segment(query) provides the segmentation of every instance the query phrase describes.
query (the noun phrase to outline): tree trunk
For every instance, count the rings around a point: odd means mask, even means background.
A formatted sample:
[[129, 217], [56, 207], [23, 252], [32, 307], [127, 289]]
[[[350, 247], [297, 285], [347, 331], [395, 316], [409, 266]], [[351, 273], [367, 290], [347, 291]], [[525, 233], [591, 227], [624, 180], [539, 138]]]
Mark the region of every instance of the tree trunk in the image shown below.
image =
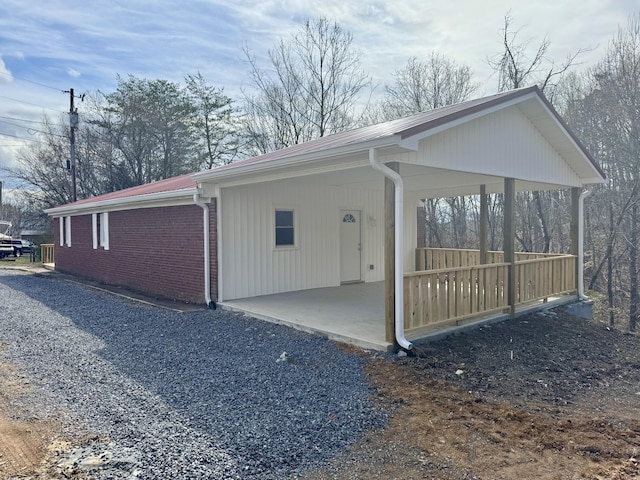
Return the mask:
[[546, 213], [543, 205], [541, 192], [537, 191], [533, 191], [533, 195], [536, 207], [536, 211], [540, 224], [543, 238], [543, 242], [542, 253], [549, 253], [550, 249], [551, 241], [551, 237], [548, 226], [547, 211]]
[[[615, 325], [614, 305], [613, 286], [613, 241], [612, 238], [608, 241], [607, 250], [607, 295], [609, 311], [609, 322], [612, 327]], [[613, 215], [613, 205], [609, 204], [609, 216], [611, 232], [611, 237], [614, 236], [613, 231], [614, 226]]]
[[426, 218], [427, 222], [428, 244], [427, 246], [433, 248], [442, 248], [443, 246], [440, 234], [440, 228], [438, 224], [437, 211], [437, 205], [438, 199], [428, 199], [425, 204], [427, 211], [427, 216]]
[[633, 204], [631, 212], [631, 229], [629, 243], [629, 269], [630, 291], [629, 320], [629, 331], [635, 332], [638, 321], [639, 310], [640, 306], [640, 295], [638, 281], [638, 241], [640, 236], [638, 226], [638, 202]]

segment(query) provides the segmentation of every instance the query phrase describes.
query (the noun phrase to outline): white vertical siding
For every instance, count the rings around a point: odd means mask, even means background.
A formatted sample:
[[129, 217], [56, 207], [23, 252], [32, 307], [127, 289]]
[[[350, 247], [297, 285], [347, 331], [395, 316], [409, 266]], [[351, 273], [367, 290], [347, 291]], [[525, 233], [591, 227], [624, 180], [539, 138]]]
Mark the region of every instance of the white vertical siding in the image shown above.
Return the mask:
[[[383, 280], [384, 220], [382, 191], [313, 185], [300, 180], [291, 180], [222, 189], [222, 219], [221, 226], [222, 252], [221, 265], [224, 300], [289, 291], [340, 285], [339, 257], [340, 239], [339, 231], [340, 209], [361, 210], [362, 246], [362, 279], [367, 282]], [[274, 212], [276, 208], [295, 209], [295, 248], [275, 248], [274, 231], [275, 227]], [[415, 211], [406, 218], [415, 222]]]
[[496, 112], [427, 138], [421, 141], [416, 161], [420, 164], [454, 170], [514, 178], [524, 180], [571, 186], [581, 186], [580, 177], [569, 166], [552, 146], [527, 118], [516, 107]]

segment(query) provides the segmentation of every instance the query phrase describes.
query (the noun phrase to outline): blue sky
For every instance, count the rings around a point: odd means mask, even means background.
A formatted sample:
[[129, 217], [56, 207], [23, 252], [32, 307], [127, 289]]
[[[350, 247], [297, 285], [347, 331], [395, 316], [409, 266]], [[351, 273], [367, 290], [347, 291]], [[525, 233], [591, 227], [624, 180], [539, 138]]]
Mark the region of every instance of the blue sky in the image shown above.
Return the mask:
[[391, 82], [393, 71], [404, 66], [410, 57], [426, 58], [432, 51], [438, 51], [459, 63], [469, 65], [481, 86], [479, 94], [495, 93], [497, 82], [487, 66], [486, 57], [500, 53], [500, 31], [505, 13], [510, 10], [514, 26], [521, 27], [519, 38], [537, 44], [547, 34], [551, 42], [550, 56], [559, 63], [582, 47], [594, 49], [581, 56], [582, 68], [587, 68], [601, 58], [609, 42], [630, 14], [640, 11], [635, 0], [482, 0], [362, 0], [29, 0], [1, 0], [0, 5], [0, 167], [14, 164], [17, 151], [31, 139], [38, 124], [24, 122], [41, 120], [43, 113], [58, 119], [69, 107], [69, 97], [60, 91], [75, 88], [76, 93], [113, 90], [117, 74], [181, 82], [185, 75], [201, 72], [209, 84], [221, 87], [233, 98], [239, 98], [240, 90], [248, 87], [248, 66], [242, 50], [244, 45], [261, 59], [281, 36], [288, 37], [309, 17], [327, 16], [352, 33], [364, 67], [382, 92], [384, 84]]

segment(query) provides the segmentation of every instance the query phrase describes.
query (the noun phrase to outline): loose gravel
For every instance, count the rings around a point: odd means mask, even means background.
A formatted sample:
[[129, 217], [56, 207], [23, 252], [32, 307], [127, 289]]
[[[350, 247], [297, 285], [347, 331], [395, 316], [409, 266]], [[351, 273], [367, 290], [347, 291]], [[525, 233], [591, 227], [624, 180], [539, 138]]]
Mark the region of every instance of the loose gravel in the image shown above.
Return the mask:
[[388, 414], [372, 404], [372, 392], [362, 370], [365, 358], [340, 351], [332, 341], [222, 310], [179, 313], [122, 299], [72, 282], [0, 269], [0, 356], [20, 366], [34, 382], [32, 393], [18, 399], [20, 408], [31, 418], [58, 418], [66, 429], [81, 429], [94, 435], [92, 441], [73, 449], [59, 465], [69, 476], [87, 471], [95, 479], [154, 479], [161, 478], [280, 479], [298, 476], [310, 468], [316, 468], [363, 435], [367, 430], [384, 426]]

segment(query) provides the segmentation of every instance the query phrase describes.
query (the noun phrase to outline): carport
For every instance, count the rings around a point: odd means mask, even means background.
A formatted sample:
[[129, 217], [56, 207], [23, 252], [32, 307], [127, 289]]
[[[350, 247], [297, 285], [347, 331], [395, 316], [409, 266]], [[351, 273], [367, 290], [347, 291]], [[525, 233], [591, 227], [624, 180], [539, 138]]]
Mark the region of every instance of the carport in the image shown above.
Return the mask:
[[[378, 343], [379, 319], [384, 318], [384, 342], [412, 348], [406, 338], [431, 333], [505, 313], [510, 314], [562, 295], [582, 295], [581, 249], [583, 186], [603, 182], [603, 172], [536, 87], [494, 95], [401, 119], [330, 136], [194, 175], [201, 197], [217, 199], [217, 301], [263, 316], [311, 330]], [[553, 189], [571, 189], [571, 243], [560, 252], [522, 255], [515, 251], [514, 202], [516, 192], [538, 191]], [[480, 239], [477, 251], [418, 249], [415, 208], [421, 199], [467, 195], [480, 196]], [[489, 194], [504, 195], [504, 252], [488, 252], [486, 240], [486, 202]], [[376, 300], [344, 294], [350, 282], [378, 283], [383, 280], [384, 290], [369, 295]], [[277, 244], [278, 212], [288, 213], [291, 244]], [[358, 223], [355, 243], [343, 243], [344, 222]], [[353, 258], [357, 259], [355, 272], [344, 278], [342, 266]], [[353, 330], [340, 324], [340, 318], [352, 324]], [[335, 309], [334, 320], [328, 320], [328, 309]], [[356, 332], [358, 324], [371, 335]]]

